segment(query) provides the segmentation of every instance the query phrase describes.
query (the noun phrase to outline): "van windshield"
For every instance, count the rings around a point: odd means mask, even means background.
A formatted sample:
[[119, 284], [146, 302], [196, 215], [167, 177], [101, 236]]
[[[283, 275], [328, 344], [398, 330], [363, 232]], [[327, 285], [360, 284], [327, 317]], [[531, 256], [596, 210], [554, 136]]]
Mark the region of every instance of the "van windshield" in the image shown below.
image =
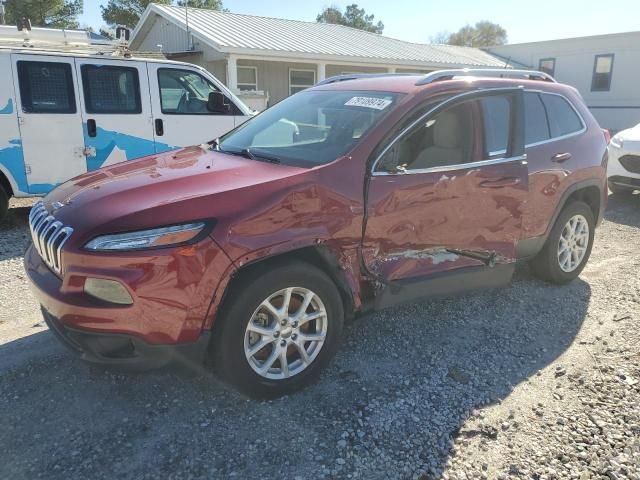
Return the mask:
[[250, 158], [306, 167], [311, 167], [327, 163], [336, 159], [350, 151], [360, 139], [390, 111], [399, 97], [399, 93], [358, 91], [321, 91], [314, 90], [300, 92], [280, 102], [221, 138], [217, 148], [222, 152], [246, 156]]

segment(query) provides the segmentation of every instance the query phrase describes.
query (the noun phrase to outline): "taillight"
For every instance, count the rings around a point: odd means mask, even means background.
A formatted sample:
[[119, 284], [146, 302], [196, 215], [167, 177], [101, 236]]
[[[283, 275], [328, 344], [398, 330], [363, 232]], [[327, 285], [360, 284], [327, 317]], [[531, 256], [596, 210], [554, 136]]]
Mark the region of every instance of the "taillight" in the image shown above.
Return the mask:
[[609, 130], [607, 129], [602, 129], [602, 131], [604, 135], [607, 145], [610, 143], [611, 139], [611, 134]]

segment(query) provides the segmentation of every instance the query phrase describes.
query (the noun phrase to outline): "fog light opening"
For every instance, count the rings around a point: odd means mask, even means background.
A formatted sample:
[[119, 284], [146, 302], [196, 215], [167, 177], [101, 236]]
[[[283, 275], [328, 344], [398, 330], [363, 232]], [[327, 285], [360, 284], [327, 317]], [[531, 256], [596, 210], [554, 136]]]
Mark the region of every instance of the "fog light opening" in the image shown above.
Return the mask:
[[133, 303], [133, 299], [125, 287], [117, 281], [104, 279], [94, 278], [89, 277], [85, 279], [84, 288], [84, 292], [88, 295], [102, 301], [119, 305], [130, 305]]

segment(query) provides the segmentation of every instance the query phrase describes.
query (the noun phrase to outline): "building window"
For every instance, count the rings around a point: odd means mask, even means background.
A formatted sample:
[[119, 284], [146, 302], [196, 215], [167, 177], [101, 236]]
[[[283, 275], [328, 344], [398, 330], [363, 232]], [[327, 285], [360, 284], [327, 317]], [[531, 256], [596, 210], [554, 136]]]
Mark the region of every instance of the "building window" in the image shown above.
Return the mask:
[[614, 58], [614, 54], [608, 54], [604, 55], [596, 55], [594, 63], [591, 91], [609, 91], [610, 89]]
[[237, 66], [237, 86], [240, 91], [258, 91], [257, 72], [257, 67], [253, 66]]
[[291, 95], [299, 92], [315, 84], [316, 72], [315, 70], [297, 69], [290, 69], [289, 74], [289, 85], [290, 83], [289, 94]]
[[539, 69], [540, 71], [548, 74], [549, 75], [554, 76], [555, 70], [555, 65], [556, 59], [554, 58], [547, 58], [543, 59], [540, 59], [539, 64]]

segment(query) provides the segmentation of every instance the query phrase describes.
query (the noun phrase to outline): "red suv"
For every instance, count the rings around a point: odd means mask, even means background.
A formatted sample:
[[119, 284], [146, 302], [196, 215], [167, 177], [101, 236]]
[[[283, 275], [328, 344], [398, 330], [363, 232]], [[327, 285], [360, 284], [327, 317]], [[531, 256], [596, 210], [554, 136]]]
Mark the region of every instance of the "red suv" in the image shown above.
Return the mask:
[[335, 77], [282, 101], [214, 142], [112, 166], [72, 179], [49, 194], [29, 215], [34, 244], [25, 253], [25, 266], [51, 331], [86, 361], [151, 367], [175, 359], [212, 365], [226, 380], [253, 395], [277, 395], [307, 384], [331, 359], [342, 335], [343, 320], [361, 312], [428, 297], [505, 284], [510, 280], [517, 260], [527, 260], [538, 276], [559, 285], [577, 277], [587, 261], [606, 202], [606, 144], [603, 133], [574, 88], [559, 84], [541, 72], [497, 71], [442, 71], [422, 76], [383, 75]]

